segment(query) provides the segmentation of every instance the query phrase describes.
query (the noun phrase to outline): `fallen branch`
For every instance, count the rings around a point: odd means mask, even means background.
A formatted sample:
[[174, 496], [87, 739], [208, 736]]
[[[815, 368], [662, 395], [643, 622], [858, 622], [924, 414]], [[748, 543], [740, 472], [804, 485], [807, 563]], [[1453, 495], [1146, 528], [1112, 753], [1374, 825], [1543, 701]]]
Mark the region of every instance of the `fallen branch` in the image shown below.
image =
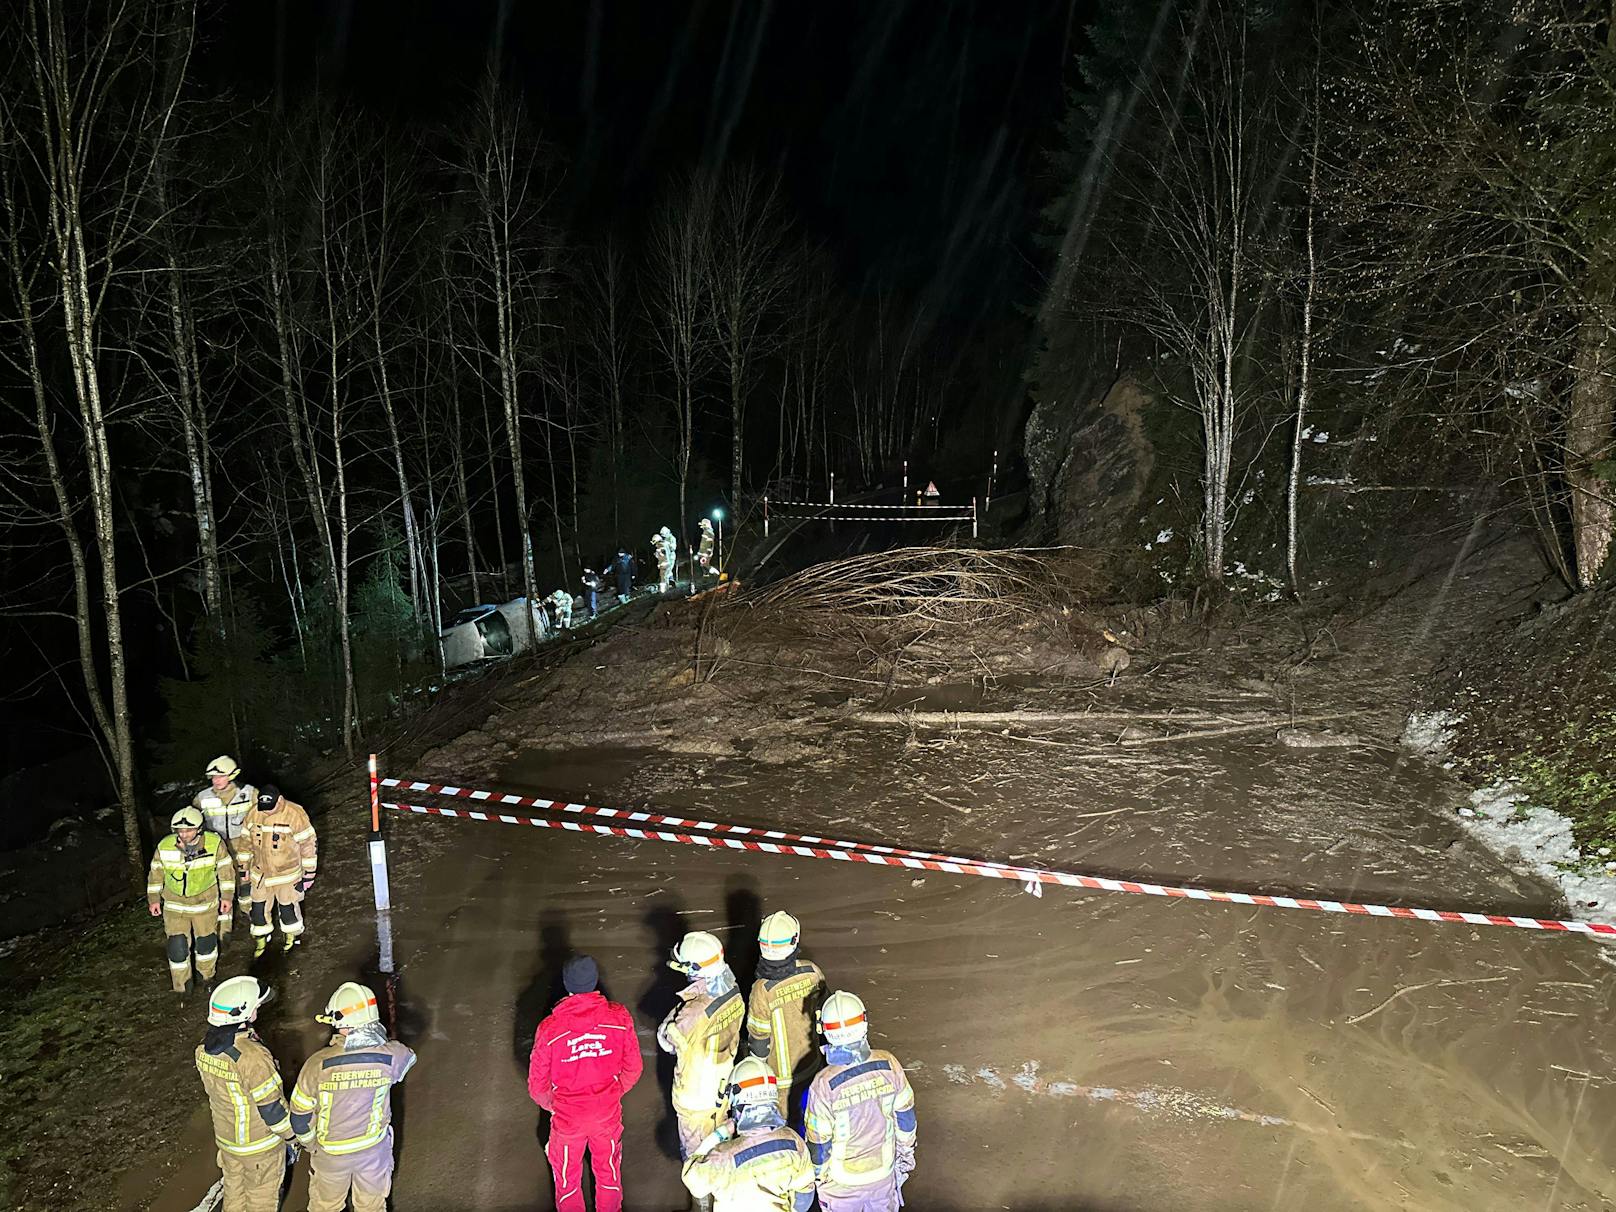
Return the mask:
[[[849, 714], [843, 719], [856, 723], [937, 728], [1000, 728], [1011, 726], [1063, 724], [1133, 722], [1218, 722], [1232, 718], [1199, 712], [1164, 713], [1069, 711], [1038, 711], [1020, 710], [976, 712], [929, 711], [896, 709], [889, 711], [860, 711]], [[1264, 717], [1264, 723], [1271, 721], [1276, 728], [1291, 723], [1288, 717]]]
[[1188, 741], [1232, 735], [1272, 728], [1289, 727], [1349, 718], [1364, 714], [1362, 710], [1349, 711], [1301, 717], [1271, 719], [1219, 728], [1193, 730], [1168, 736], [1128, 739], [1121, 740], [1116, 743], [1125, 747], [1181, 741]]

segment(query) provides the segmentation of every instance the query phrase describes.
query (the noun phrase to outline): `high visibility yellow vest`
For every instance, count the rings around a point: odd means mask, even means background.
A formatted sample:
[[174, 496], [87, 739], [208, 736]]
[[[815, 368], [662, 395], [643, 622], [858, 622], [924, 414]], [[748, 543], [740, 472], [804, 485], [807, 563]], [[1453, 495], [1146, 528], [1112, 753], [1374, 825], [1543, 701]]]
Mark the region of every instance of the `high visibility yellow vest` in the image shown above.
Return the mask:
[[165, 898], [191, 900], [205, 895], [217, 888], [220, 839], [215, 833], [204, 831], [200, 836], [200, 846], [194, 856], [187, 856], [175, 834], [170, 834], [159, 843], [156, 853], [163, 870], [162, 892]]

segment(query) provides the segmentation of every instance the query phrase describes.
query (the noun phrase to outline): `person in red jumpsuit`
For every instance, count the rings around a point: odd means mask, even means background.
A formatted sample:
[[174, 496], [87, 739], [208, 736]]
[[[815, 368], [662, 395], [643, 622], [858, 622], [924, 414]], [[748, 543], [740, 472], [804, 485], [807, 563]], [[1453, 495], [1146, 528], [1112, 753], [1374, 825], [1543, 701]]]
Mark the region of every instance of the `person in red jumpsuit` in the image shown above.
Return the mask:
[[622, 1098], [641, 1076], [643, 1063], [631, 1014], [626, 1007], [607, 1000], [598, 990], [598, 968], [591, 956], [576, 956], [563, 968], [563, 984], [568, 994], [538, 1026], [530, 1059], [528, 1090], [535, 1103], [553, 1116], [545, 1152], [554, 1175], [556, 1212], [584, 1212], [583, 1165], [585, 1152], [589, 1152], [594, 1178], [596, 1212], [621, 1212], [623, 1201], [621, 1172]]

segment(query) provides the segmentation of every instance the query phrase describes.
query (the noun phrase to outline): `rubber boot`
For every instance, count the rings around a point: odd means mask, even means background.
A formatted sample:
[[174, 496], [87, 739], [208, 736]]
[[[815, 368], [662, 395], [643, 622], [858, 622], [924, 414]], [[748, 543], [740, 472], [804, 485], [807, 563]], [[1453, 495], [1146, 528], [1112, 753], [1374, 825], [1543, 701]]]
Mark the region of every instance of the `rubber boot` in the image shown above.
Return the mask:
[[282, 952], [290, 952], [296, 946], [299, 936], [291, 935], [283, 935]]
[[269, 940], [267, 936], [260, 936], [255, 939], [254, 950], [254, 958], [257, 959], [263, 956], [267, 948]]

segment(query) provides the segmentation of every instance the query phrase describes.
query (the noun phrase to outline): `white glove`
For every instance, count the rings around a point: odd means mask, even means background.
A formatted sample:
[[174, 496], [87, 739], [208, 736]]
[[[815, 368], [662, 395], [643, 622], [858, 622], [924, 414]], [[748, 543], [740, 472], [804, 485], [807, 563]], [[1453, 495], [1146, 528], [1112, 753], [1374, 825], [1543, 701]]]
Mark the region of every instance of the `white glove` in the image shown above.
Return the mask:
[[692, 1157], [704, 1157], [720, 1144], [731, 1138], [734, 1134], [734, 1129], [729, 1123], [725, 1123], [707, 1135], [693, 1153]]

